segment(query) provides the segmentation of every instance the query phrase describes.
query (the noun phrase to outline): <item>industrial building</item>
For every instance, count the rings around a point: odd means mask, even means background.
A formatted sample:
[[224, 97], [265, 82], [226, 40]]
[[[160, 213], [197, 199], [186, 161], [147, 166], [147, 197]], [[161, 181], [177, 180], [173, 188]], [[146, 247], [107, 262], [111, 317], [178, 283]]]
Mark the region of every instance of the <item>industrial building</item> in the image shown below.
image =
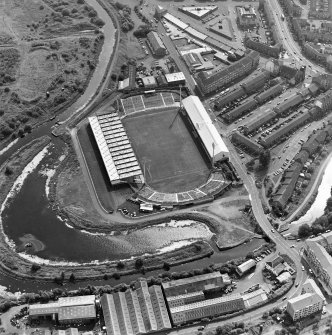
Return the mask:
[[220, 287], [224, 286], [220, 272], [214, 272], [206, 274], [191, 277], [162, 283], [163, 290], [166, 297], [175, 296], [194, 292], [203, 291], [209, 284], [209, 287]]
[[130, 181], [136, 178], [143, 180], [143, 175], [140, 167], [130, 142], [122, 123], [117, 113], [113, 113], [107, 112], [107, 113], [95, 115], [96, 116], [89, 117], [89, 122], [108, 175], [111, 184], [117, 184]]
[[244, 147], [246, 151], [255, 155], [257, 155], [261, 152], [262, 148], [260, 145], [251, 140], [247, 137], [237, 132], [234, 132], [232, 135], [232, 139], [231, 137], [232, 142]]
[[201, 20], [212, 13], [218, 9], [218, 6], [213, 5], [209, 5], [207, 6], [188, 6], [178, 7], [178, 10], [196, 19], [197, 19]]
[[319, 312], [321, 312], [326, 301], [321, 291], [316, 284], [312, 279], [307, 279], [303, 286], [302, 285], [302, 290], [301, 294], [297, 297], [288, 300], [287, 306], [286, 310], [293, 320], [296, 321], [313, 314]]
[[184, 72], [177, 72], [175, 73], [171, 73], [165, 74], [165, 76], [167, 83], [169, 86], [180, 85], [185, 85], [185, 77], [183, 73]]
[[190, 122], [193, 129], [195, 129], [208, 156], [212, 163], [222, 160], [228, 160], [229, 152], [224, 142], [221, 137], [216, 128], [213, 124], [207, 112], [200, 99], [196, 96], [190, 96], [182, 100], [183, 107], [182, 114], [187, 116], [187, 118]]
[[61, 324], [79, 323], [86, 323], [96, 319], [95, 296], [93, 295], [83, 296], [69, 297], [59, 298], [56, 302], [44, 304], [37, 304], [29, 305], [29, 317], [32, 319], [41, 319], [39, 318], [48, 319], [57, 322]]
[[147, 36], [148, 42], [153, 54], [157, 56], [165, 56], [167, 51], [165, 46], [163, 42], [156, 31], [152, 31], [147, 34]]
[[256, 267], [256, 262], [252, 259], [250, 259], [237, 266], [236, 269], [237, 274], [241, 277], [242, 276], [251, 270]]
[[174, 325], [177, 325], [207, 317], [208, 317], [230, 313], [246, 309], [245, 308], [243, 297], [239, 294], [230, 295], [218, 298], [201, 301], [190, 304], [180, 306], [172, 308], [170, 308], [170, 312], [172, 320]]
[[[65, 330], [54, 330], [52, 333], [52, 335], [80, 335], [80, 334], [77, 328], [69, 328]], [[44, 335], [48, 335], [48, 333], [44, 333]], [[51, 335], [51, 332], [49, 332], [49, 335]]]
[[196, 81], [199, 89], [202, 95], [208, 94], [213, 92], [232, 83], [242, 77], [250, 73], [257, 68], [259, 60], [259, 53], [255, 51], [249, 51], [245, 57], [229, 66], [218, 71], [215, 70], [199, 72], [196, 77]]
[[103, 294], [101, 298], [101, 305], [106, 328], [107, 334], [118, 335], [131, 335], [142, 334], [171, 328], [171, 325], [161, 287], [156, 285], [148, 287], [146, 281], [142, 280], [139, 283], [139, 287], [136, 291], [128, 290], [125, 292], [119, 292], [111, 294]]
[[192, 292], [178, 295], [166, 297], [167, 303], [169, 308], [171, 308], [188, 304], [196, 302], [205, 300], [205, 296], [203, 291], [194, 291], [196, 292]]
[[253, 292], [244, 293], [243, 292], [242, 297], [244, 301], [245, 308], [250, 308], [258, 304], [260, 304], [268, 300], [267, 294], [266, 293], [263, 289], [259, 288], [258, 290], [254, 290]]

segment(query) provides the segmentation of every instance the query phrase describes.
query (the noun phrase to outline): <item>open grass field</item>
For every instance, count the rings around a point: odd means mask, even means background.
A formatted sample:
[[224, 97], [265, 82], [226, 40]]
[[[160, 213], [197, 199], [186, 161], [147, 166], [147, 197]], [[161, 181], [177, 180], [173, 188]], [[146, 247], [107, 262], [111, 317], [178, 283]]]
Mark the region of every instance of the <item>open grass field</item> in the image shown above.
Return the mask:
[[161, 110], [139, 115], [132, 115], [123, 119], [125, 127], [143, 171], [145, 170], [146, 183], [156, 190], [168, 193], [186, 191], [201, 185], [207, 180], [210, 172], [204, 152], [200, 152], [200, 148], [195, 142], [190, 132], [181, 116], [177, 113], [177, 109], [165, 111]]
[[103, 25], [94, 9], [82, 1], [36, 0], [31, 1], [11, 0], [0, 0], [0, 141], [12, 135], [21, 135], [27, 123], [33, 126], [54, 115], [55, 109], [81, 94], [97, 63], [100, 47], [103, 42], [103, 37], [98, 28]]

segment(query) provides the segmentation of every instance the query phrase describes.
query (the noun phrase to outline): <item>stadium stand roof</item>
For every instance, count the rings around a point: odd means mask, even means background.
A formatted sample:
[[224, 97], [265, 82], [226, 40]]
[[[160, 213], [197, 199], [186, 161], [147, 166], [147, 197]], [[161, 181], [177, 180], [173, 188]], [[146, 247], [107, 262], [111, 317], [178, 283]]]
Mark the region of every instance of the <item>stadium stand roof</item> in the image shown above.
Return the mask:
[[183, 22], [183, 21], [168, 13], [166, 13], [165, 15], [164, 13], [164, 18], [178, 27], [183, 30], [187, 28], [188, 26], [189, 25]]
[[191, 121], [198, 133], [204, 145], [206, 150], [211, 158], [214, 157], [214, 159], [219, 160], [224, 157], [228, 157], [229, 151], [217, 130], [213, 124], [205, 108], [200, 100], [197, 96], [189, 96], [182, 101], [184, 107]]
[[190, 27], [185, 28], [185, 31], [189, 34], [203, 41], [208, 37], [208, 36], [204, 34], [189, 26]]
[[142, 172], [139, 165], [136, 157], [127, 135], [118, 115], [115, 113], [107, 113], [90, 117], [89, 118], [89, 122], [91, 127], [100, 152], [111, 183], [117, 183], [128, 178], [136, 176], [142, 176]]

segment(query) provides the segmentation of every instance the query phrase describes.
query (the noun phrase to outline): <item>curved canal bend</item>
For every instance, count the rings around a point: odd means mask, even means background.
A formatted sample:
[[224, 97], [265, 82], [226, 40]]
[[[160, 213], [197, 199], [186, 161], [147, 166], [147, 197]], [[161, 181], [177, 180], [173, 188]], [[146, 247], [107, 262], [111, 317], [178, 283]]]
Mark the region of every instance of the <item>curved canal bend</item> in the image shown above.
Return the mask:
[[[46, 177], [42, 175], [37, 170], [28, 177], [20, 191], [3, 213], [4, 229], [19, 247], [21, 243], [23, 249], [26, 242], [24, 238], [30, 234], [40, 241], [38, 256], [47, 258], [60, 259], [75, 261], [90, 261], [94, 259], [117, 259], [131, 256], [129, 251], [124, 248], [121, 253], [114, 254], [114, 245], [105, 242], [105, 237], [89, 235], [67, 227], [56, 215], [49, 206], [45, 193], [45, 185]], [[95, 8], [99, 17], [103, 19], [106, 24], [103, 28], [105, 39], [108, 43], [104, 43], [99, 59], [99, 62], [86, 90], [82, 96], [69, 108], [61, 114], [60, 119], [64, 120], [75, 111], [80, 110], [86, 106], [92, 98], [106, 71], [108, 61], [113, 49], [114, 41], [114, 27], [108, 15], [96, 0], [86, 0], [89, 4]], [[244, 256], [250, 251], [254, 250], [262, 244], [262, 240], [254, 240], [245, 247], [241, 246], [224, 252], [217, 252], [208, 259], [204, 259], [174, 267], [172, 271], [186, 271], [196, 268], [201, 268], [213, 263], [222, 263], [232, 259]], [[11, 291], [36, 291], [42, 289], [50, 289], [57, 286], [51, 283], [36, 283], [13, 278], [0, 272], [0, 285], [7, 287]], [[51, 121], [36, 129], [32, 133], [21, 139], [0, 157], [1, 164], [19, 148], [34, 139], [50, 133], [56, 121]], [[113, 280], [80, 282], [76, 284], [71, 284], [70, 288], [92, 285], [103, 285], [108, 284], [113, 285], [123, 282], [127, 283], [138, 278], [141, 274], [122, 277], [120, 281]], [[47, 160], [53, 160], [62, 153], [64, 145], [62, 141], [54, 138], [52, 154], [44, 160], [43, 164], [47, 165]], [[146, 275], [156, 275], [163, 270], [150, 272]], [[58, 236], [57, 240], [52, 236]], [[73, 244], [73, 248], [68, 247]]]

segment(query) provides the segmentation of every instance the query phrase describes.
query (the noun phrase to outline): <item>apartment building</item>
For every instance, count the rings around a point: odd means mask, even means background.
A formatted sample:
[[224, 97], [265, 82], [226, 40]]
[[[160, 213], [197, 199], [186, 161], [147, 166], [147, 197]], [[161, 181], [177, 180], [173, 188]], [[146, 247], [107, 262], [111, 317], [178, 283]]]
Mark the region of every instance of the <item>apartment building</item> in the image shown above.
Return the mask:
[[308, 239], [305, 243], [304, 251], [303, 256], [306, 261], [311, 268], [315, 276], [318, 281], [322, 286], [326, 294], [331, 298], [332, 296], [332, 258], [329, 254], [327, 250], [325, 249], [324, 244], [327, 248], [331, 248], [331, 244], [329, 239], [323, 237], [324, 233], [323, 235], [317, 238], [312, 239]]
[[220, 68], [209, 71], [203, 71], [198, 73], [196, 77], [196, 81], [199, 89], [202, 95], [208, 94], [213, 92], [223, 87], [232, 83], [243, 76], [247, 75], [255, 69], [257, 68], [259, 61], [259, 53], [256, 51], [249, 51], [245, 57], [238, 61], [225, 68]]
[[309, 278], [305, 282], [302, 287], [301, 295], [292, 299], [288, 300], [287, 311], [294, 321], [296, 321], [300, 319], [313, 314], [317, 312], [322, 311], [324, 304], [325, 306], [326, 301], [321, 291], [313, 279]]

